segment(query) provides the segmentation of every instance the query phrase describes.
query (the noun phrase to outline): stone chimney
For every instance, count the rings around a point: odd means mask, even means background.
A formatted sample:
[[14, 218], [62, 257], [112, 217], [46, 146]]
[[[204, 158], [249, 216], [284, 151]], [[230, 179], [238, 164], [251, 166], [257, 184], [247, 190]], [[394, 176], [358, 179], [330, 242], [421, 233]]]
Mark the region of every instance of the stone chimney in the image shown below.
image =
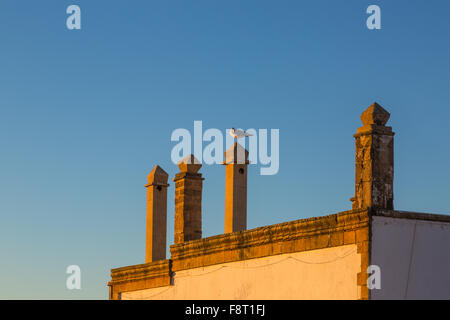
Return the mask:
[[178, 164], [180, 171], [175, 177], [173, 181], [175, 182], [175, 244], [197, 239], [201, 239], [202, 235], [202, 217], [201, 213], [202, 209], [201, 205], [202, 197], [202, 182], [204, 179], [198, 171], [202, 166], [198, 160], [193, 155], [189, 155], [180, 161]]
[[394, 134], [391, 127], [385, 126], [391, 116], [387, 111], [378, 104], [374, 102], [367, 110], [362, 113], [361, 118], [363, 126], [357, 129], [357, 133], [354, 136], [356, 140], [355, 179], [355, 196], [351, 200], [353, 209], [363, 209], [370, 207], [385, 209], [393, 209], [393, 189], [394, 167]]
[[168, 174], [159, 166], [157, 164], [148, 176], [148, 183], [145, 187], [147, 188], [147, 215], [146, 238], [146, 255], [145, 262], [148, 263], [154, 261], [166, 259], [166, 239], [167, 217], [167, 188]]
[[238, 143], [236, 141], [235, 144], [224, 153], [225, 157], [224, 165], [226, 166], [225, 197], [225, 233], [229, 233], [239, 231], [247, 230], [247, 171], [249, 162], [248, 157], [249, 152]]

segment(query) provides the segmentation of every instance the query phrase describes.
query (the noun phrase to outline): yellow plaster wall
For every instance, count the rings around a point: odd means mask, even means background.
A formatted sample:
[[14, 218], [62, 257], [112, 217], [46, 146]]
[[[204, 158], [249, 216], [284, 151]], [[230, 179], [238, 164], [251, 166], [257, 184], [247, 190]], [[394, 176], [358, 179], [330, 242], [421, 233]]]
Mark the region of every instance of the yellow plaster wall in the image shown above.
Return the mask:
[[359, 299], [360, 291], [357, 285], [357, 273], [361, 271], [361, 255], [357, 253], [357, 244], [329, 248], [270, 256], [262, 258], [252, 259], [193, 269], [179, 271], [174, 274], [174, 285], [137, 291], [125, 292], [121, 293], [121, 299], [263, 299]]

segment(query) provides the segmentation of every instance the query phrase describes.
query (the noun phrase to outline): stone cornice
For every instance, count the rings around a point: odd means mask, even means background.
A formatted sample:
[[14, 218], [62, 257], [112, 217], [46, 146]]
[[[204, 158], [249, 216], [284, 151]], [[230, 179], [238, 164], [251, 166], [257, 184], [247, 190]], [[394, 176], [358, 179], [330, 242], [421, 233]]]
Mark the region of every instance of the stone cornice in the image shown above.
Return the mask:
[[111, 271], [111, 280], [110, 284], [114, 285], [119, 283], [132, 281], [147, 280], [152, 278], [163, 277], [169, 276], [170, 272], [170, 260], [161, 260], [159, 261], [151, 262], [151, 263], [129, 266], [113, 269]]
[[311, 238], [321, 235], [354, 230], [368, 226], [369, 220], [369, 215], [367, 210], [354, 210], [326, 216], [304, 219], [272, 225], [239, 232], [225, 234], [177, 244], [170, 247], [171, 255], [171, 259], [175, 261], [181, 259], [183, 260], [201, 256], [213, 254], [224, 251], [230, 251], [276, 243], [296, 240], [304, 238]]
[[376, 209], [373, 214], [375, 216], [380, 216], [392, 218], [417, 220], [426, 221], [445, 222], [450, 223], [450, 215], [437, 214], [425, 213], [405, 211], [392, 210], [388, 210]]

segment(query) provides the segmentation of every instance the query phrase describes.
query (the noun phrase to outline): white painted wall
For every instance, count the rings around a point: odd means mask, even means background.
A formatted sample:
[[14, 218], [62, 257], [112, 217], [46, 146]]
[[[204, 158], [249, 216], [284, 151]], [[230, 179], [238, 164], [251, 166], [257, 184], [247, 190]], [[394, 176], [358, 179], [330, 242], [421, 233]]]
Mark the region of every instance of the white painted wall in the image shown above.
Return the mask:
[[177, 272], [173, 286], [122, 293], [122, 299], [357, 299], [360, 291], [357, 286], [357, 273], [360, 272], [361, 258], [357, 251], [356, 245], [349, 245], [339, 247], [288, 254], [279, 255], [187, 270]]
[[371, 290], [371, 299], [450, 299], [450, 223], [380, 217], [373, 217], [371, 264], [381, 266], [381, 290]]

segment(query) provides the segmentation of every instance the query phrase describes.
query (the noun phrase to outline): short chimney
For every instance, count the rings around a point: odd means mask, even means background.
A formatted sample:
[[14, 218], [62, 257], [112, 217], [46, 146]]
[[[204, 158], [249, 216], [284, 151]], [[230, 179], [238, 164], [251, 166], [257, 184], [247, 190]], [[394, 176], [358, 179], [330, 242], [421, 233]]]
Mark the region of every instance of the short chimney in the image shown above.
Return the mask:
[[202, 209], [201, 205], [202, 197], [202, 183], [204, 179], [198, 171], [202, 166], [198, 160], [193, 155], [189, 155], [180, 161], [178, 164], [180, 171], [175, 177], [173, 181], [175, 182], [175, 244], [181, 243], [192, 240], [201, 239], [202, 235], [202, 217], [201, 213]]
[[148, 183], [145, 187], [147, 188], [147, 216], [146, 239], [146, 257], [145, 262], [148, 263], [154, 261], [166, 259], [166, 239], [167, 217], [167, 188], [168, 174], [159, 166], [157, 164], [148, 176]]
[[394, 133], [391, 127], [385, 126], [391, 116], [385, 109], [375, 102], [366, 110], [362, 113], [361, 118], [363, 126], [357, 129], [357, 133], [354, 136], [356, 140], [355, 175], [355, 196], [351, 200], [353, 209], [364, 209], [370, 207], [393, 210], [394, 149]]
[[225, 157], [224, 165], [226, 166], [225, 193], [225, 233], [229, 233], [239, 231], [247, 230], [247, 171], [249, 162], [248, 157], [249, 152], [243, 147], [239, 143], [235, 142], [236, 143], [224, 153]]

